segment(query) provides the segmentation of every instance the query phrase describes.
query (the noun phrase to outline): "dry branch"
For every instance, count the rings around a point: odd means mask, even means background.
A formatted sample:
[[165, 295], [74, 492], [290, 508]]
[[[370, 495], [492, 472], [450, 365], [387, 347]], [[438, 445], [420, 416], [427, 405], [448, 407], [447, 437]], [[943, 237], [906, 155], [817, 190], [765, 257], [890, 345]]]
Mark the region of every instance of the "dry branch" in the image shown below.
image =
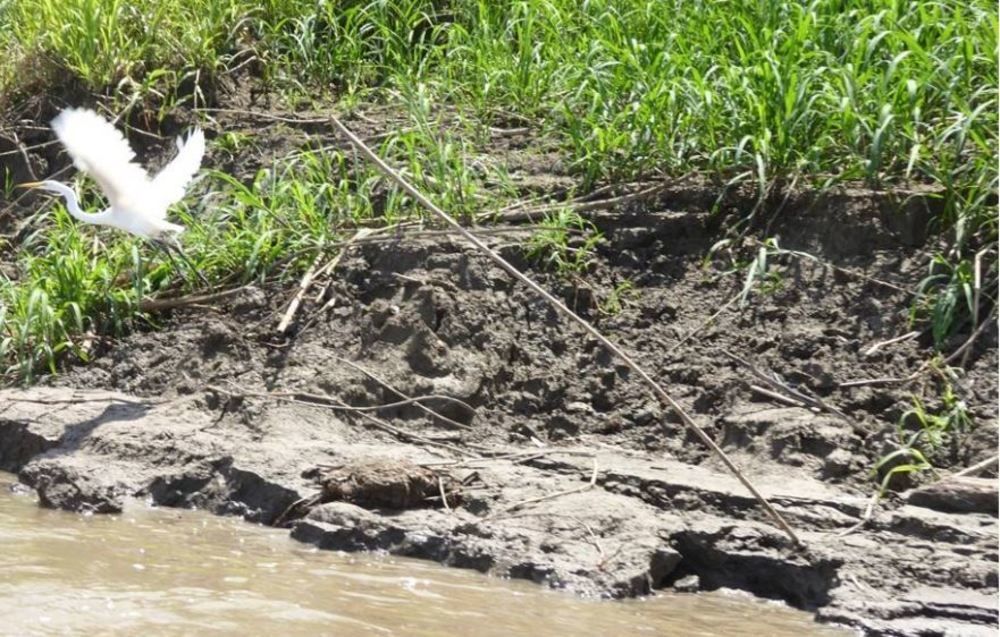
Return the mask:
[[169, 310], [188, 306], [212, 303], [224, 300], [236, 295], [245, 290], [245, 286], [240, 287], [207, 294], [201, 294], [189, 295], [178, 297], [171, 297], [159, 299], [146, 299], [139, 302], [139, 309], [144, 312], [152, 312]]
[[286, 333], [291, 322], [306, 292], [314, 279], [320, 256], [318, 254], [302, 277], [299, 286], [288, 307], [277, 327], [277, 332], [282, 335]]

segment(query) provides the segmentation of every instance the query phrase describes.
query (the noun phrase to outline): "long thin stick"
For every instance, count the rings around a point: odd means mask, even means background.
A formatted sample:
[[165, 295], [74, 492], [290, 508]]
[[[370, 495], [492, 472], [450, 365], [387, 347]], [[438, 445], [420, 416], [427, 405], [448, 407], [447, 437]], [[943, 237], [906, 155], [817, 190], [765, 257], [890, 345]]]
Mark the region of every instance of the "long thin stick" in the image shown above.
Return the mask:
[[717, 444], [647, 372], [640, 367], [632, 358], [584, 319], [571, 310], [563, 303], [531, 279], [522, 273], [417, 190], [390, 167], [361, 140], [356, 136], [335, 116], [330, 115], [331, 123], [370, 161], [424, 207], [458, 232], [499, 266], [581, 327], [591, 336], [597, 340], [609, 351], [617, 356], [648, 385], [657, 398], [672, 409], [697, 436], [725, 465], [760, 503], [780, 528], [785, 532], [795, 545], [802, 546], [802, 543], [789, 525]]
[[[519, 501], [503, 509], [501, 513], [506, 513], [514, 511], [526, 505], [549, 500], [564, 496], [583, 492], [592, 489], [596, 484], [598, 473], [598, 467], [596, 458], [594, 458], [592, 474], [588, 484], [578, 487], [527, 499]], [[488, 519], [496, 518], [495, 514]]]
[[959, 477], [973, 475], [988, 468], [992, 465], [998, 463], [998, 455], [994, 455], [982, 461], [972, 465], [953, 474], [948, 477]]
[[[354, 362], [341, 357], [334, 357], [339, 361], [359, 371], [400, 397], [404, 399], [410, 399], [411, 397], [398, 389], [374, 373]], [[421, 410], [435, 418], [439, 419], [456, 428], [470, 430], [472, 427], [449, 418], [433, 410], [419, 402], [413, 404]], [[476, 413], [474, 409], [466, 404], [472, 413]]]

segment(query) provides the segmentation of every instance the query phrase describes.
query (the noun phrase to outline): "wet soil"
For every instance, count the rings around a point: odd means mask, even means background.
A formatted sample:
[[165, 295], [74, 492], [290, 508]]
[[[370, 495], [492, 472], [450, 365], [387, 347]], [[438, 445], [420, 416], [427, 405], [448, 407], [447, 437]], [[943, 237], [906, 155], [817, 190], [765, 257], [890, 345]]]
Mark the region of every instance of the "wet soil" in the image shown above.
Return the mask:
[[[407, 232], [351, 246], [329, 278], [315, 283], [285, 336], [275, 330], [296, 288], [250, 288], [209, 306], [184, 307], [158, 316], [158, 328], [103, 345], [90, 365], [69, 367], [33, 388], [0, 392], [0, 469], [15, 471], [51, 507], [102, 512], [119, 511], [126, 498], [139, 496], [163, 506], [197, 507], [290, 527], [293, 537], [332, 550], [380, 550], [537, 582], [585, 595], [628, 598], [667, 586], [688, 592], [734, 587], [814, 611], [818, 620], [852, 625], [870, 634], [994, 634], [997, 626], [997, 522], [995, 509], [978, 505], [960, 514], [891, 494], [857, 530], [873, 492], [872, 466], [895, 446], [898, 421], [917, 395], [934, 397], [939, 379], [931, 371], [911, 381], [851, 385], [852, 381], [908, 377], [933, 356], [929, 334], [885, 344], [909, 331], [909, 294], [927, 268], [925, 229], [932, 198], [847, 188], [789, 196], [777, 215], [767, 208], [749, 237], [776, 237], [788, 253], [770, 258], [769, 273], [741, 304], [746, 272], [723, 257], [704, 262], [730, 212], [752, 205], [736, 196], [717, 214], [708, 213], [721, 191], [709, 183], [683, 183], [590, 215], [604, 237], [585, 277], [564, 278], [525, 258], [523, 226], [494, 226], [486, 240], [494, 249], [542, 282], [636, 357], [734, 459], [800, 535], [806, 549], [793, 547], [741, 485], [673, 414], [659, 406], [627, 368], [459, 238]], [[935, 460], [947, 472], [993, 455], [997, 445], [997, 337], [992, 327], [976, 343], [956, 384], [975, 424]], [[526, 184], [563, 184], [570, 180], [504, 135], [494, 150]], [[624, 281], [631, 287], [614, 313], [607, 302]], [[966, 327], [945, 349], [952, 352], [972, 331]], [[788, 388], [811, 398], [788, 401]], [[762, 379], [778, 375], [784, 392]], [[750, 386], [786, 394], [783, 401]]]

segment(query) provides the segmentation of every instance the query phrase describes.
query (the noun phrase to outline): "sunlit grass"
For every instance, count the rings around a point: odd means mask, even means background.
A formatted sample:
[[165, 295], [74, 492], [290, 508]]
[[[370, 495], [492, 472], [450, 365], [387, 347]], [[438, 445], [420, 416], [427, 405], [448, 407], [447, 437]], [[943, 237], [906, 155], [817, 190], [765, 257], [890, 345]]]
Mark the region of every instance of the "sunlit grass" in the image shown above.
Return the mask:
[[[939, 344], [969, 316], [967, 286], [971, 255], [996, 238], [997, 145], [997, 20], [995, 4], [984, 0], [909, 3], [866, 0], [758, 1], [624, 0], [505, 2], [250, 0], [64, 0], [0, 0], [0, 92], [8, 98], [27, 88], [57, 92], [71, 81], [120, 103], [153, 97], [161, 116], [253, 57], [255, 81], [299, 102], [384, 103], [406, 115], [410, 125], [385, 139], [381, 150], [453, 214], [467, 218], [512, 195], [495, 163], [476, 155], [476, 128], [514, 120], [559, 143], [582, 190], [598, 184], [696, 171], [729, 183], [746, 180], [762, 190], [781, 180], [820, 186], [849, 179], [883, 189], [909, 184], [931, 185], [943, 199], [943, 213], [933, 223], [948, 247], [936, 258], [945, 274], [924, 282], [914, 316], [932, 320]], [[201, 183], [208, 202], [189, 197], [188, 250], [211, 277], [237, 283], [292, 276], [358, 221], [390, 223], [420, 215], [406, 196], [338, 153], [307, 152], [270, 168], [245, 182], [214, 173]], [[74, 333], [126, 331], [134, 320], [138, 296], [181, 276], [164, 264], [141, 281], [121, 282], [122, 273], [135, 272], [137, 254], [157, 258], [135, 242], [101, 230], [78, 230], [57, 213], [17, 253], [18, 279], [0, 282], [3, 361], [23, 370], [73, 347]], [[57, 71], [57, 85], [39, 88], [29, 69], [36, 60]], [[435, 116], [443, 110], [470, 118], [469, 134], [454, 128], [443, 130]], [[219, 148], [235, 154], [245, 139], [222, 135]], [[983, 281], [995, 285], [996, 257], [985, 259]], [[92, 237], [101, 237], [101, 250], [93, 250]]]
[[[388, 186], [374, 170], [359, 169], [342, 153], [335, 150], [303, 150], [261, 171], [245, 182], [219, 171], [207, 171], [173, 213], [187, 228], [182, 236], [186, 254], [208, 279], [226, 287], [295, 281], [317, 256], [332, 255], [360, 225], [387, 224], [422, 219], [421, 209], [407, 196]], [[85, 336], [122, 335], [146, 320], [139, 302], [151, 296], [175, 296], [190, 292], [197, 281], [190, 272], [175, 270], [172, 263], [145, 241], [113, 229], [84, 225], [72, 220], [57, 200], [33, 225], [36, 229], [15, 250], [19, 279], [0, 278], [0, 377], [29, 379], [40, 369], [55, 371], [58, 361], [68, 353], [86, 360]], [[476, 157], [455, 152], [451, 141], [430, 136], [416, 139], [411, 132], [388, 136], [380, 150], [402, 166], [423, 167], [408, 176], [445, 200], [459, 202], [475, 193], [485, 192], [484, 179], [498, 180], [499, 174], [472, 170], [467, 164]], [[82, 203], [85, 208], [99, 208], [102, 202], [87, 193]], [[503, 202], [500, 191], [491, 194], [491, 201]]]

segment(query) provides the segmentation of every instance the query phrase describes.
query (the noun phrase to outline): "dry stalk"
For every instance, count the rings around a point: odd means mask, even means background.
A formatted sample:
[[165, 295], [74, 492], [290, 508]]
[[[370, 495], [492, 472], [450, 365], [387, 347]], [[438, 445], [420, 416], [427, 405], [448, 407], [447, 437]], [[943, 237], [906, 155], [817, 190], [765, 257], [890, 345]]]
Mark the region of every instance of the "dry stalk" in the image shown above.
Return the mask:
[[999, 458], [998, 455], [994, 455], [980, 462], [974, 464], [951, 475], [950, 477], [959, 477], [973, 475], [982, 471], [997, 463]]
[[318, 264], [321, 255], [318, 254], [302, 277], [298, 288], [280, 322], [277, 328], [277, 332], [282, 335], [286, 333], [299, 306], [305, 294], [315, 277]]
[[[590, 480], [587, 484], [582, 486], [519, 501], [505, 508], [501, 513], [509, 513], [529, 504], [536, 503], [553, 499], [590, 490], [595, 486], [598, 473], [598, 467], [596, 458], [593, 459], [593, 468]], [[488, 519], [494, 519], [498, 513], [488, 517]]]
[[[411, 397], [398, 389], [374, 373], [360, 365], [352, 361], [339, 357], [334, 357], [339, 361], [364, 374], [393, 393], [404, 399], [411, 399]], [[429, 415], [459, 429], [472, 430], [470, 426], [456, 421], [443, 415], [419, 402], [415, 402], [415, 406]], [[462, 404], [472, 413], [475, 414], [475, 409], [463, 402]]]
[[[367, 413], [366, 408], [354, 408], [333, 397], [308, 394], [302, 394], [275, 392], [256, 392], [245, 390], [234, 385], [234, 389], [230, 390], [210, 384], [207, 389], [226, 395], [241, 397], [253, 397], [276, 400], [296, 404], [319, 408], [348, 411], [356, 413], [370, 422], [380, 429], [392, 434], [402, 440], [416, 442], [426, 445], [445, 449], [463, 456], [476, 458], [476, 455], [456, 446], [440, 442], [403, 430]], [[318, 399], [330, 402], [314, 402]], [[300, 397], [310, 398], [305, 400]], [[384, 406], [375, 406], [379, 408]]]
[[162, 311], [195, 305], [209, 304], [224, 300], [236, 295], [246, 290], [245, 286], [240, 287], [207, 294], [199, 294], [157, 299], [146, 299], [139, 302], [139, 309], [144, 312], [151, 312]]
[[453, 228], [495, 263], [579, 326], [588, 334], [599, 342], [610, 352], [620, 359], [647, 384], [654, 395], [677, 414], [684, 423], [723, 463], [740, 481], [757, 500], [779, 527], [785, 532], [795, 545], [802, 546], [802, 542], [785, 520], [720, 447], [655, 380], [624, 351], [576, 313], [530, 278], [522, 273], [415, 188], [389, 166], [335, 116], [331, 115], [330, 120], [337, 129], [348, 138], [355, 147], [384, 174], [395, 182], [408, 194], [445, 223]]

